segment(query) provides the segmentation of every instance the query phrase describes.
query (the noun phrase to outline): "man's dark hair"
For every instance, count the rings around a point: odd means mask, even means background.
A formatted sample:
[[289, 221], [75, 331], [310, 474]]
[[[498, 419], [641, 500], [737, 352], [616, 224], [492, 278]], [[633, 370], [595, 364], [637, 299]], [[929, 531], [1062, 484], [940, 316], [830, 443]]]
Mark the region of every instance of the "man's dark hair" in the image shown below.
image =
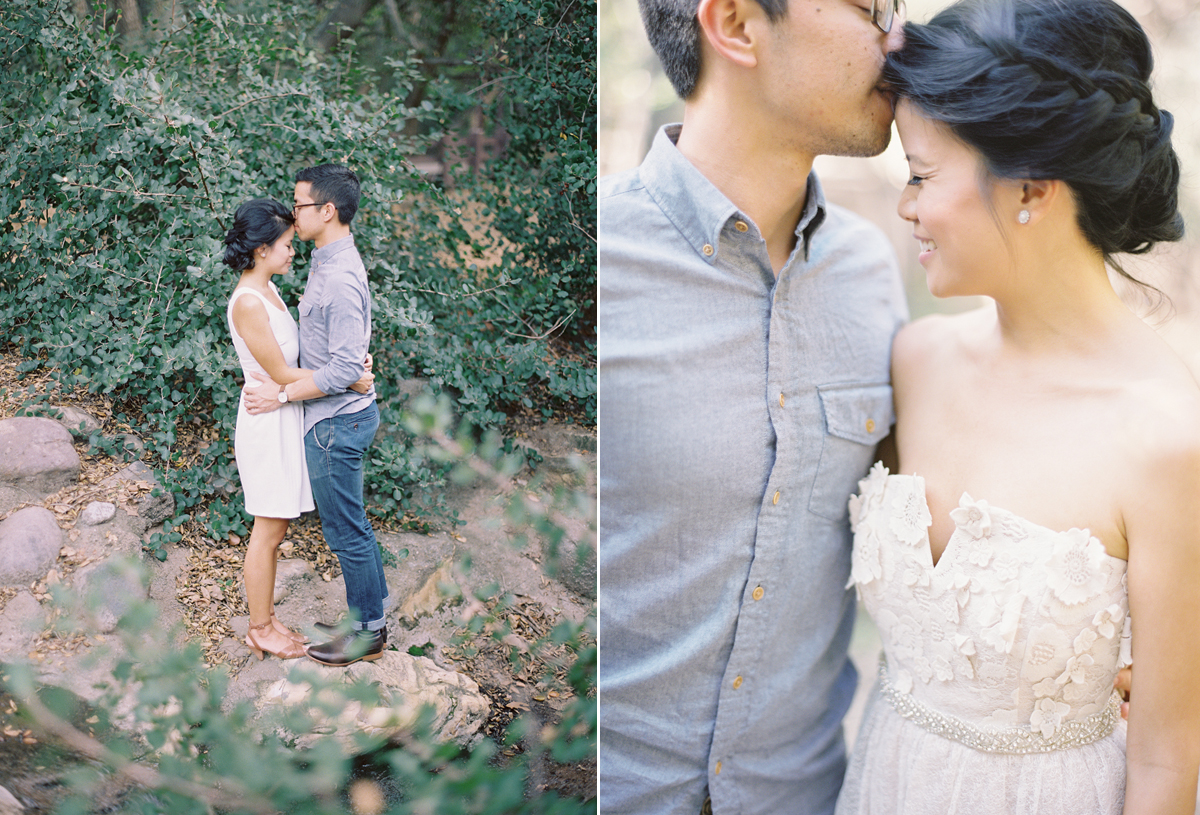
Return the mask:
[[[665, 73], [679, 97], [685, 100], [694, 92], [700, 69], [700, 30], [697, 17], [698, 0], [639, 0], [639, 6], [647, 36], [659, 59]], [[785, 16], [788, 8], [788, 0], [756, 0], [773, 23]]]
[[311, 184], [311, 194], [315, 203], [332, 203], [336, 207], [339, 222], [345, 225], [349, 225], [357, 212], [361, 191], [359, 180], [354, 172], [345, 166], [334, 164], [324, 164], [302, 169], [296, 174], [295, 182], [307, 182]]

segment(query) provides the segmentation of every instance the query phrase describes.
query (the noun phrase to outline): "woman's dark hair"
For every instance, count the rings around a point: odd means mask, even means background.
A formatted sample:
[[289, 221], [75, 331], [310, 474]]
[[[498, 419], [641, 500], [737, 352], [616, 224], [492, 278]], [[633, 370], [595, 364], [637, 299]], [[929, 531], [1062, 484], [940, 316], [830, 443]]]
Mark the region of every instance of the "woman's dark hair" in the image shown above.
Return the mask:
[[244, 270], [254, 267], [254, 251], [264, 245], [274, 244], [294, 223], [292, 211], [275, 199], [262, 198], [248, 201], [239, 206], [235, 213], [233, 225], [225, 236], [224, 263], [235, 269]]
[[1170, 141], [1173, 116], [1155, 106], [1149, 85], [1153, 62], [1149, 41], [1136, 19], [1112, 0], [959, 0], [924, 25], [906, 24], [904, 47], [888, 56], [884, 78], [928, 117], [946, 123], [961, 140], [978, 151], [992, 176], [1008, 179], [1060, 180], [1068, 185], [1076, 202], [1080, 231], [1122, 275], [1132, 280], [1110, 257], [1116, 253], [1146, 253], [1156, 242], [1180, 240], [1185, 229], [1177, 207], [1180, 164]]

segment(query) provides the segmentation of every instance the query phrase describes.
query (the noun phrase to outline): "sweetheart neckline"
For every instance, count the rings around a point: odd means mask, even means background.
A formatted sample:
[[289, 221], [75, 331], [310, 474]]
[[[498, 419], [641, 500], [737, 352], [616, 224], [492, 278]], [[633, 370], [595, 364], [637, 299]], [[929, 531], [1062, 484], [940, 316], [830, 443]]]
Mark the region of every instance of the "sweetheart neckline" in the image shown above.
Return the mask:
[[[1032, 521], [1010, 510], [993, 504], [989, 501], [987, 505], [990, 512], [998, 512], [1028, 527], [1055, 535], [1065, 535], [1072, 531], [1080, 531], [1087, 535], [1090, 541], [1094, 541], [1102, 547], [1104, 556], [1124, 564], [1128, 563], [1127, 559], [1120, 558], [1110, 553], [1099, 538], [1091, 533], [1089, 528], [1072, 527], [1067, 530], [1058, 530]], [[950, 549], [959, 526], [955, 522], [954, 530], [937, 560], [933, 560], [932, 543], [929, 534], [929, 525], [925, 529], [923, 550], [930, 568], [936, 571]], [[923, 505], [932, 522], [933, 513], [929, 505], [924, 477], [917, 474], [891, 473], [884, 466], [885, 479], [900, 478], [919, 482], [919, 491]], [[965, 490], [960, 497], [965, 496], [976, 502], [987, 499], [974, 498]], [[883, 466], [880, 462], [875, 466]]]

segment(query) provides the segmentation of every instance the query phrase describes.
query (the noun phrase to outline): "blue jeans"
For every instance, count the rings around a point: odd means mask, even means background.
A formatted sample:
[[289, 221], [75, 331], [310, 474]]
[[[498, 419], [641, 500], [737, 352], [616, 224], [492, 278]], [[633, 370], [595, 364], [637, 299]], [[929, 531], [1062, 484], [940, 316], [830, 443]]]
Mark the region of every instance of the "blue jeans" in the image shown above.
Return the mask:
[[365, 454], [379, 425], [379, 409], [373, 404], [365, 410], [320, 421], [309, 430], [305, 437], [305, 451], [313, 495], [320, 517], [323, 534], [330, 550], [338, 557], [342, 570], [350, 614], [355, 628], [375, 631], [384, 627], [384, 604], [388, 595], [380, 550], [364, 508], [363, 491], [363, 465]]

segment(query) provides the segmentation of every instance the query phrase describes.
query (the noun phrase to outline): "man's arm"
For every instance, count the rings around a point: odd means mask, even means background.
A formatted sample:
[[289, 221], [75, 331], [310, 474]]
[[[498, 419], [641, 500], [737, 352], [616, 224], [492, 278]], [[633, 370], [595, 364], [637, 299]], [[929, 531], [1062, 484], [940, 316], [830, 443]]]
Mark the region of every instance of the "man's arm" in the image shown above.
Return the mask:
[[313, 381], [316, 388], [325, 393], [338, 393], [344, 391], [364, 375], [368, 344], [367, 335], [368, 294], [360, 288], [356, 279], [347, 274], [333, 279], [323, 308], [329, 361], [313, 371]]
[[[315, 385], [311, 372], [306, 372], [306, 376], [282, 386], [270, 378], [251, 372], [250, 376], [262, 383], [256, 387], [244, 389], [244, 400], [248, 413], [255, 415], [275, 410], [286, 403], [279, 398], [280, 391], [286, 392], [287, 396], [286, 402], [298, 401], [319, 398], [327, 395]], [[372, 359], [368, 352], [364, 364], [364, 374], [348, 388], [364, 394], [368, 393], [373, 385], [374, 375], [371, 371]]]

